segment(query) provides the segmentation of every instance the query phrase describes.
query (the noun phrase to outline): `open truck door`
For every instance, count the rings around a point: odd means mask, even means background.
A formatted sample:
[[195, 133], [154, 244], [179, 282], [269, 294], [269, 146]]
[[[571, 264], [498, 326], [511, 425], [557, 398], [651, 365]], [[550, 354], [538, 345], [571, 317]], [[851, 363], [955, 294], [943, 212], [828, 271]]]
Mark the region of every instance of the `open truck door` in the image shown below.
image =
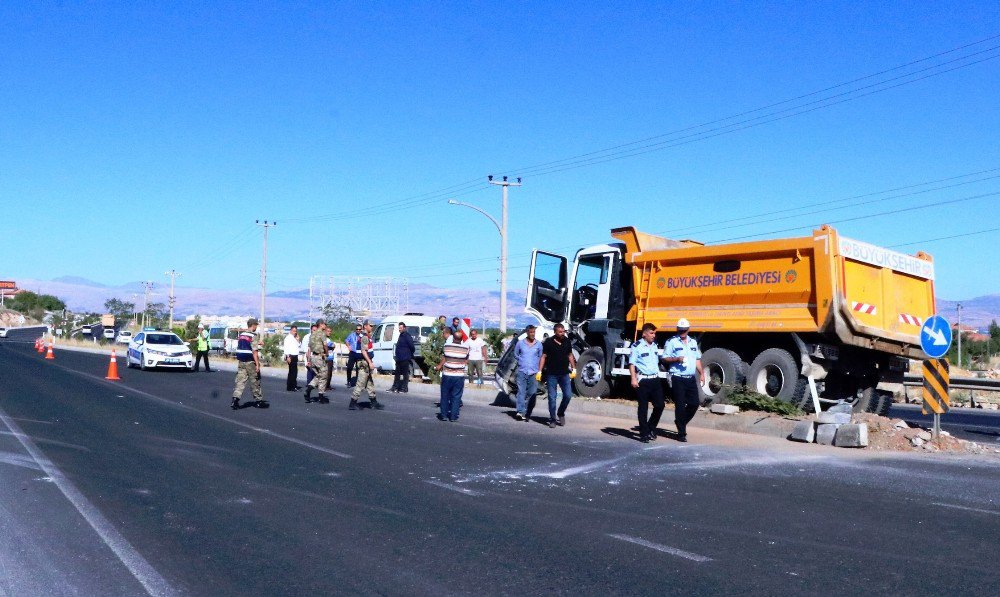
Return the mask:
[[534, 250], [532, 256], [527, 293], [527, 300], [526, 311], [538, 318], [541, 323], [552, 325], [565, 322], [567, 311], [567, 258], [550, 253]]

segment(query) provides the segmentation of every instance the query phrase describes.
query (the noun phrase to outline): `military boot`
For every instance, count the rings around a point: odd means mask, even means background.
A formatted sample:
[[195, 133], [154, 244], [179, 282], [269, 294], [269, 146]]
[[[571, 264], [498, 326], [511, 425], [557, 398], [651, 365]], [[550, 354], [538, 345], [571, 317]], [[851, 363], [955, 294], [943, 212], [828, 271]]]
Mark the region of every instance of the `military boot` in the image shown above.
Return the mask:
[[383, 410], [385, 407], [382, 403], [378, 402], [376, 398], [374, 398], [374, 397], [370, 399], [370, 406], [372, 409], [379, 410]]
[[349, 410], [358, 410], [358, 404], [357, 400], [352, 398], [350, 401], [349, 406]]

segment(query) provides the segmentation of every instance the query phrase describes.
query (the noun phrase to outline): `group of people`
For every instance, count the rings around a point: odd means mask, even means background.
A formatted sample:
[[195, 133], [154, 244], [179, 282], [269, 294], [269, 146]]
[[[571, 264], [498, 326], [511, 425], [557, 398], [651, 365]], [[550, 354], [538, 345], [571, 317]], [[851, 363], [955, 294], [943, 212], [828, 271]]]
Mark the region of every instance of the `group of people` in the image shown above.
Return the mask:
[[[657, 328], [652, 322], [643, 325], [640, 339], [632, 345], [629, 361], [631, 383], [636, 395], [640, 442], [655, 441], [659, 435], [659, 421], [665, 406], [665, 395], [659, 375], [661, 361], [668, 366], [671, 392], [675, 405], [676, 440], [687, 442], [686, 427], [699, 408], [698, 383], [704, 383], [705, 375], [697, 342], [689, 336], [690, 323], [682, 317], [677, 323], [677, 334], [666, 342], [661, 356], [655, 340]], [[564, 324], [555, 324], [554, 335], [542, 342], [536, 339], [536, 327], [529, 324], [524, 337], [517, 341], [514, 350], [517, 367], [516, 420], [529, 421], [536, 402], [537, 384], [545, 380], [548, 404], [548, 427], [565, 426], [567, 409], [572, 399], [572, 381], [576, 376], [576, 360]], [[453, 422], [459, 420], [466, 375], [472, 383], [475, 372], [482, 383], [482, 363], [486, 358], [486, 347], [473, 328], [466, 336], [457, 317], [452, 320], [452, 327], [445, 326], [443, 316], [437, 322], [438, 330], [445, 339], [442, 359], [435, 368], [441, 375], [439, 420]], [[283, 344], [284, 358], [288, 366], [287, 391], [298, 391], [297, 372], [299, 349], [305, 346], [307, 374], [305, 402], [326, 404], [334, 360], [333, 344], [325, 320], [319, 319], [300, 343], [297, 328], [293, 326]], [[353, 388], [348, 409], [358, 410], [360, 394], [367, 392], [372, 410], [381, 410], [385, 407], [376, 398], [373, 376], [372, 324], [365, 320], [345, 340], [350, 350], [347, 367], [347, 385]], [[232, 407], [238, 409], [240, 397], [249, 381], [257, 406], [265, 406], [260, 385], [260, 361], [256, 339], [257, 319], [250, 318], [247, 330], [240, 333], [235, 353], [238, 364]], [[401, 321], [395, 351], [396, 368], [391, 393], [407, 393], [415, 342]]]

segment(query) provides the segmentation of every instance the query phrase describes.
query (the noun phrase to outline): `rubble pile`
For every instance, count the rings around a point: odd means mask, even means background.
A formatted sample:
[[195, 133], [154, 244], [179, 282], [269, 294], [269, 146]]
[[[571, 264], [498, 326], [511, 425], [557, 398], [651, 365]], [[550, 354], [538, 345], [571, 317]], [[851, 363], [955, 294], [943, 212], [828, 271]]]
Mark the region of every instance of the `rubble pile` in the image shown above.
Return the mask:
[[941, 452], [963, 454], [1000, 454], [1000, 449], [993, 448], [974, 442], [958, 439], [943, 430], [939, 439], [933, 440], [931, 431], [918, 427], [912, 427], [906, 422], [900, 419], [891, 419], [870, 413], [854, 414], [854, 420], [867, 426], [868, 430], [869, 448], [873, 450], [886, 451], [908, 451]]

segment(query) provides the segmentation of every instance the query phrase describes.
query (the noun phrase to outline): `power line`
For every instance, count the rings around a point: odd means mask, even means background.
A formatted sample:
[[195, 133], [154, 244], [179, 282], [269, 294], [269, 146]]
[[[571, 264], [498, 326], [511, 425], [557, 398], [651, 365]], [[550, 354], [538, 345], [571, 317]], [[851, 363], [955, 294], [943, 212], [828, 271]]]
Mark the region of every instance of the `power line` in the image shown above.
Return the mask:
[[[815, 111], [899, 87], [998, 58], [998, 54], [935, 72], [931, 71], [999, 49], [995, 46], [914, 71], [788, 108], [679, 137], [677, 135], [743, 117], [878, 77], [998, 39], [1000, 35], [996, 35], [828, 87], [733, 115], [639, 140], [518, 169], [500, 170], [503, 172], [539, 176], [590, 166], [641, 155], [740, 131]], [[440, 190], [361, 208], [314, 217], [288, 218], [289, 222], [304, 223], [368, 217], [430, 204], [445, 196], [475, 192], [486, 187], [475, 184], [482, 179], [472, 179]], [[647, 142], [668, 137], [677, 137], [651, 143]], [[921, 73], [929, 73], [920, 77], [914, 77]], [[893, 81], [901, 82], [886, 86]]]
[[888, 246], [887, 248], [898, 248], [915, 245], [954, 239], [963, 238], [996, 232], [1000, 232], [1000, 227], [990, 229], [968, 232], [949, 236], [927, 239]]
[[[836, 224], [889, 215], [893, 215], [917, 210], [970, 201], [1000, 195], [1000, 191], [989, 193], [914, 206], [893, 210], [829, 221], [827, 224]], [[816, 226], [821, 224], [813, 224], [781, 229], [757, 234], [747, 235], [714, 241], [710, 241], [706, 244], [718, 244], [788, 232], [796, 231]]]

